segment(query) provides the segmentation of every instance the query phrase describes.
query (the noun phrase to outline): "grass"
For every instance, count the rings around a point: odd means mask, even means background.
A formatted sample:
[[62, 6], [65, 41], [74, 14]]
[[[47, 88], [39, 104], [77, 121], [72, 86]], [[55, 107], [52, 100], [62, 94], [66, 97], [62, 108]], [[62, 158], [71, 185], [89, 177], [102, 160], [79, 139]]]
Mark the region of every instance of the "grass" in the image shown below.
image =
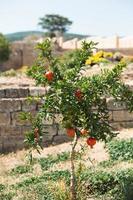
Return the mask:
[[16, 70], [14, 69], [10, 69], [6, 71], [2, 72], [0, 72], [0, 77], [15, 77], [19, 75], [19, 76], [22, 75], [26, 75], [26, 74], [28, 67], [29, 66], [22, 66], [22, 67]]
[[68, 152], [63, 152], [59, 154], [56, 155], [58, 156], [54, 156], [50, 155], [48, 157], [44, 158], [42, 158], [38, 159], [38, 161], [41, 166], [42, 170], [47, 170], [55, 164], [58, 164], [60, 162], [64, 162], [69, 160], [70, 158], [70, 153]]
[[16, 167], [11, 170], [10, 174], [13, 175], [26, 174], [24, 173], [32, 172], [32, 167], [29, 165], [20, 165]]
[[[6, 176], [5, 182], [1, 182], [0, 187], [0, 200], [31, 200], [29, 199], [38, 200], [70, 200], [70, 170], [59, 166], [66, 166], [69, 161], [70, 163], [70, 152], [64, 152], [55, 154], [54, 153], [41, 158], [35, 158], [33, 163], [29, 166], [26, 162], [25, 164], [16, 166], [7, 173], [7, 171], [4, 176]], [[128, 139], [126, 140], [113, 140], [107, 144], [108, 151], [110, 158], [99, 163], [95, 163], [89, 167], [86, 166], [80, 158], [80, 154], [76, 152], [76, 159], [77, 167], [76, 171], [77, 187], [78, 194], [77, 196], [77, 200], [85, 200], [91, 198], [97, 200], [105, 199], [106, 200], [132, 200], [133, 194], [133, 176], [132, 147], [132, 140]], [[130, 155], [128, 158], [128, 160], [126, 156], [123, 160], [121, 158], [124, 154], [125, 157], [125, 152]], [[40, 172], [38, 174], [35, 167], [39, 168]], [[126, 168], [122, 167], [126, 165]], [[88, 148], [87, 151], [88, 154]]]
[[[50, 181], [55, 182], [59, 180], [63, 180], [68, 184], [69, 184], [70, 178], [70, 172], [67, 170], [61, 170], [63, 171], [59, 170], [61, 171], [56, 170], [58, 171], [49, 172], [45, 173], [38, 177], [34, 176], [26, 179], [23, 181], [16, 184], [15, 187], [16, 188], [27, 187], [31, 185], [36, 185], [36, 184], [45, 182]], [[14, 188], [14, 185], [12, 185], [13, 186]]]

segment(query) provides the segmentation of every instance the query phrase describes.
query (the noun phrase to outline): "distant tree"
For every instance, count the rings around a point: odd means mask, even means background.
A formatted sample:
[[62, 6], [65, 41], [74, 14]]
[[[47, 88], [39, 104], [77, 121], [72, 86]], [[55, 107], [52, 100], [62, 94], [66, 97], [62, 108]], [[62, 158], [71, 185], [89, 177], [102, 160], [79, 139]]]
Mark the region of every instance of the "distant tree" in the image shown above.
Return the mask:
[[47, 33], [51, 38], [58, 35], [59, 34], [61, 35], [68, 30], [69, 26], [72, 24], [72, 20], [71, 22], [68, 18], [58, 15], [54, 14], [48, 14], [44, 16], [45, 17], [40, 18], [40, 22], [38, 23], [42, 28], [43, 29], [48, 31], [48, 33]]
[[10, 52], [9, 42], [8, 41], [2, 33], [0, 33], [0, 62], [4, 62], [4, 61], [8, 60]]

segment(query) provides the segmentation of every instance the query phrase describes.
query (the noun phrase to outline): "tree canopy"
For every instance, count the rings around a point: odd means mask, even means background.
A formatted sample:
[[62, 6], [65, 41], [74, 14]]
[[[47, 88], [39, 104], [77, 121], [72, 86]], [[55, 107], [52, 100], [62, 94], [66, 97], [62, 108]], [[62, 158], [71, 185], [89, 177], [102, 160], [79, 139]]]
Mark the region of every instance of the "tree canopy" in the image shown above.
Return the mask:
[[71, 21], [67, 18], [60, 15], [52, 14], [48, 14], [44, 16], [45, 17], [40, 18], [40, 22], [38, 23], [42, 28], [43, 29], [48, 31], [49, 35], [50, 37], [51, 35], [51, 37], [56, 35], [58, 32], [58, 34], [62, 34], [67, 31], [69, 27], [72, 23], [72, 21]]

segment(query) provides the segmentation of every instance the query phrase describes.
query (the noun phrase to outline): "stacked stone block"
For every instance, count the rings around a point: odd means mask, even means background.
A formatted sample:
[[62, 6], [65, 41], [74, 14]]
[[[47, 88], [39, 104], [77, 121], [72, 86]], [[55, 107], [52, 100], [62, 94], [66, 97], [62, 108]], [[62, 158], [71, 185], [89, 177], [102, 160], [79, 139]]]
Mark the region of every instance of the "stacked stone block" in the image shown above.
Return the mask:
[[[29, 102], [27, 98], [30, 96], [38, 96], [45, 95], [46, 90], [44, 89], [46, 88], [39, 88], [33, 87], [31, 88], [5, 88], [0, 89], [0, 153], [14, 150], [21, 149], [24, 147], [24, 133], [29, 130], [31, 129], [31, 125], [29, 121], [21, 121], [20, 116], [21, 112], [32, 112], [33, 116], [37, 111], [39, 106], [37, 102], [35, 101], [29, 104]], [[133, 127], [133, 113], [129, 113], [126, 108], [125, 104], [121, 105], [120, 103], [115, 103], [113, 99], [109, 98], [108, 100], [107, 98], [107, 105], [110, 115], [110, 122], [113, 127], [119, 129], [117, 128], [126, 127]], [[58, 123], [59, 123], [61, 116], [57, 114], [56, 119], [49, 121], [45, 121], [43, 122], [44, 126], [43, 131], [44, 131], [43, 144], [46, 146], [50, 144], [55, 144], [68, 141], [68, 137], [67, 137], [65, 132], [61, 127], [60, 128]]]
[[[30, 104], [28, 98], [30, 96], [35, 97], [33, 96], [38, 96], [45, 95], [46, 90], [44, 89], [46, 88], [39, 88], [33, 87], [31, 88], [10, 88], [0, 89], [0, 153], [5, 152], [13, 151], [14, 150], [21, 149], [25, 146], [24, 143], [24, 136], [25, 132], [31, 129], [31, 123], [28, 121], [24, 121], [20, 119], [20, 116], [22, 112], [32, 112], [33, 115], [35, 115], [39, 107], [37, 102], [33, 100]], [[43, 143], [46, 147], [49, 144], [56, 142], [62, 142], [67, 140], [67, 137], [61, 134], [61, 130], [59, 131], [58, 128], [58, 124], [52, 120], [50, 121], [44, 121], [44, 132]], [[58, 131], [59, 133], [60, 132], [60, 136], [58, 136]]]

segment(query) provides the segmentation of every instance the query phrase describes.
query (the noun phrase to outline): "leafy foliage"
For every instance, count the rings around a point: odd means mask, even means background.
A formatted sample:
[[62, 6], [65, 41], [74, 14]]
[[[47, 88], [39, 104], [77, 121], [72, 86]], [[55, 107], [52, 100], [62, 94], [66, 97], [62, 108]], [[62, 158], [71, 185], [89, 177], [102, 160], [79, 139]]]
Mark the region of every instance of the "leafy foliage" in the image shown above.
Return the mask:
[[10, 174], [12, 175], [19, 174], [24, 174], [30, 172], [31, 172], [32, 169], [31, 166], [27, 165], [21, 165], [17, 166], [17, 167], [12, 169]]
[[[92, 57], [96, 44], [92, 42], [89, 43], [83, 42], [81, 49], [75, 51], [70, 60], [68, 60], [64, 63], [54, 56], [52, 50], [52, 46], [49, 40], [47, 40], [43, 43], [39, 43], [36, 48], [40, 50], [38, 57], [34, 66], [29, 69], [28, 74], [31, 77], [35, 79], [37, 84], [46, 87], [46, 93], [43, 99], [42, 105], [37, 115], [33, 121], [33, 129], [27, 136], [26, 140], [30, 147], [36, 147], [41, 144], [39, 143], [43, 133], [42, 128], [41, 121], [52, 119], [56, 124], [56, 116], [59, 115], [61, 116], [60, 122], [65, 129], [66, 127], [68, 136], [74, 136], [73, 144], [71, 154], [71, 167], [72, 171], [71, 176], [71, 186], [74, 185], [71, 191], [72, 199], [76, 199], [76, 185], [74, 179], [76, 180], [74, 173], [74, 167], [75, 147], [80, 136], [89, 137], [87, 140], [91, 141], [91, 144], [87, 142], [92, 148], [96, 141], [102, 140], [106, 142], [116, 136], [109, 124], [109, 112], [107, 107], [106, 98], [112, 96], [117, 101], [124, 102], [129, 110], [133, 112], [133, 92], [126, 86], [123, 83], [120, 79], [121, 72], [126, 66], [126, 64], [122, 62], [117, 63], [115, 67], [111, 70], [103, 70], [101, 74], [99, 74], [87, 77], [82, 75], [82, 71], [86, 69], [86, 60]], [[89, 192], [95, 192], [102, 195], [113, 189], [112, 185], [120, 186], [112, 174], [103, 171], [99, 174], [95, 173], [90, 173], [88, 178], [89, 182], [88, 188]], [[54, 181], [58, 180], [61, 171], [47, 177], [48, 174], [44, 174], [41, 179], [47, 178]], [[44, 168], [47, 169], [47, 167], [55, 162], [52, 158], [50, 161], [44, 162]], [[83, 129], [86, 135], [82, 135], [81, 129]], [[31, 182], [37, 181], [33, 178]], [[65, 178], [69, 182], [70, 179]], [[39, 177], [38, 181], [40, 181]]]
[[70, 159], [70, 154], [66, 152], [62, 152], [64, 153], [59, 154], [58, 153], [56, 157], [51, 155], [47, 156], [49, 157], [44, 158], [40, 158], [38, 161], [41, 166], [41, 167], [43, 170], [47, 170], [55, 164], [57, 164], [57, 163], [65, 161]]
[[133, 139], [128, 139], [130, 140], [113, 140], [107, 144], [108, 151], [111, 159], [114, 160], [129, 160], [133, 159]]
[[56, 169], [56, 171], [44, 173], [42, 176], [38, 177], [33, 176], [33, 177], [25, 179], [25, 180], [19, 183], [14, 187], [18, 188], [23, 187], [28, 187], [29, 185], [41, 183], [45, 181], [55, 181], [55, 182], [62, 179], [63, 181], [64, 179], [67, 184], [70, 182], [70, 172], [67, 170], [63, 170], [57, 171]]
[[101, 161], [99, 164], [99, 166], [104, 167], [108, 167], [111, 168], [112, 167], [117, 163], [113, 160], [104, 160], [106, 161]]
[[49, 14], [45, 15], [42, 19], [41, 17], [40, 19], [39, 25], [41, 25], [42, 29], [48, 30], [50, 36], [53, 37], [55, 36], [55, 32], [63, 33], [67, 31], [68, 27], [73, 23], [67, 18], [59, 15], [53, 14]]
[[8, 40], [4, 37], [4, 35], [0, 33], [0, 62], [4, 62], [4, 61], [8, 60], [10, 52], [9, 44]]
[[[88, 169], [86, 168], [78, 174], [77, 175], [77, 180], [79, 193], [78, 200], [82, 199], [86, 199], [90, 197], [99, 197], [111, 200], [132, 200], [132, 196], [133, 186], [132, 184], [133, 180], [133, 170], [129, 168], [130, 169], [121, 170], [117, 171], [107, 172], [103, 170], [98, 170]], [[65, 185], [67, 191], [68, 190], [67, 188], [70, 181], [70, 175], [69, 171], [65, 170], [63, 171], [59, 171], [44, 173], [42, 176], [38, 177], [34, 177], [28, 178], [25, 180], [21, 182], [16, 184], [15, 187], [18, 190], [27, 190], [27, 196], [34, 188], [34, 192], [41, 198], [46, 195], [47, 195], [51, 192], [52, 197], [51, 195], [50, 197], [52, 198], [60, 194], [56, 192], [54, 188], [56, 187], [56, 182], [60, 182], [62, 179], [67, 185]], [[45, 184], [45, 191], [43, 188], [44, 182]], [[40, 186], [42, 186], [42, 191], [40, 187]], [[60, 186], [60, 191], [61, 189], [61, 184]], [[52, 181], [51, 183], [50, 185], [50, 181]], [[68, 194], [64, 194], [64, 196], [66, 195]], [[67, 197], [69, 200], [68, 196]]]
[[[39, 43], [36, 48], [40, 50], [38, 57], [34, 66], [29, 69], [28, 75], [36, 80], [37, 85], [41, 85], [47, 87], [47, 92], [43, 99], [44, 102], [41, 107], [38, 114], [40, 121], [42, 119], [49, 120], [50, 118], [55, 119], [57, 114], [61, 114], [63, 119], [59, 122], [66, 128], [74, 128], [78, 137], [80, 137], [80, 129], [84, 128], [84, 129], [88, 130], [90, 137], [96, 138], [96, 140], [102, 140], [106, 141], [110, 138], [114, 137], [116, 134], [113, 133], [111, 128], [109, 124], [109, 115], [106, 103], [106, 97], [112, 96], [118, 101], [126, 103], [128, 109], [133, 110], [133, 94], [131, 90], [121, 82], [120, 77], [122, 71], [126, 66], [126, 64], [122, 62], [118, 63], [112, 70], [105, 70], [100, 74], [94, 75], [91, 77], [85, 77], [81, 75], [81, 71], [85, 69], [85, 64], [87, 59], [92, 56], [96, 44], [92, 42], [89, 43], [83, 42], [82, 49], [78, 49], [73, 55], [72, 53], [71, 59], [66, 61], [65, 63], [60, 62], [52, 53], [52, 46], [49, 40], [47, 40], [43, 43]], [[50, 82], [45, 75], [49, 70], [54, 76]], [[80, 91], [80, 100], [76, 95], [76, 91]]]
[[132, 200], [133, 194], [133, 169], [129, 169], [125, 170], [122, 170], [118, 172], [117, 171], [116, 178], [116, 180], [117, 178], [121, 186], [124, 197], [126, 200]]

